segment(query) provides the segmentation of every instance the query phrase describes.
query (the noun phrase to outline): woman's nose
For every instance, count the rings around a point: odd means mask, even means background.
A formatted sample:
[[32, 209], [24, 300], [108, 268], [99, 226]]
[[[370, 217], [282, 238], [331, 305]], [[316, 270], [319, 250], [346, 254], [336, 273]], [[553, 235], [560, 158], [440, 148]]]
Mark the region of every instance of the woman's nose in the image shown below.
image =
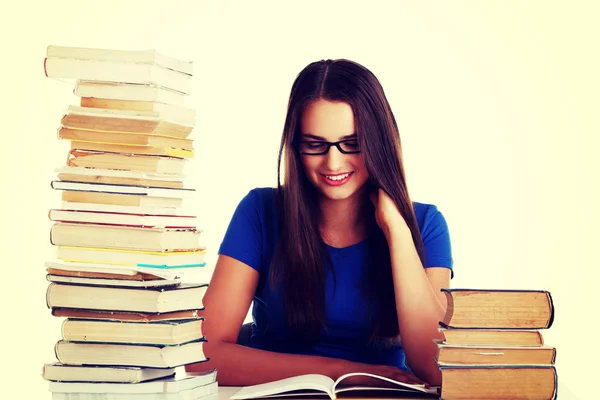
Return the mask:
[[331, 146], [328, 152], [325, 156], [326, 158], [325, 162], [328, 170], [332, 172], [338, 172], [339, 168], [342, 168], [343, 162], [345, 155], [335, 146]]

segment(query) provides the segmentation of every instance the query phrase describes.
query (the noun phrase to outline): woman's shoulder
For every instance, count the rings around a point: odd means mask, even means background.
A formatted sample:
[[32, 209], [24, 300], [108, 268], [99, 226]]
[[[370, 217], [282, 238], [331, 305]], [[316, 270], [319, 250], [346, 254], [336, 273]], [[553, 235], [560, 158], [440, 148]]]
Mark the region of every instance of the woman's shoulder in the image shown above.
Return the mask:
[[247, 207], [251, 208], [262, 209], [266, 207], [271, 207], [274, 203], [276, 195], [276, 188], [270, 187], [257, 187], [250, 190], [242, 199], [240, 203]]
[[435, 204], [412, 201], [413, 209], [422, 235], [425, 235], [427, 231], [442, 229], [447, 229], [447, 226], [445, 218], [441, 212]]
[[272, 187], [257, 187], [248, 191], [239, 203], [238, 210], [246, 215], [252, 220], [259, 221], [264, 224], [276, 220], [277, 216], [276, 207], [276, 197], [277, 189]]
[[412, 201], [414, 211], [417, 217], [423, 216], [428, 213], [434, 213], [439, 210], [438, 209], [436, 205], [434, 204]]
[[253, 196], [260, 199], [273, 199], [277, 190], [276, 188], [272, 187], [255, 187], [248, 192], [248, 195]]

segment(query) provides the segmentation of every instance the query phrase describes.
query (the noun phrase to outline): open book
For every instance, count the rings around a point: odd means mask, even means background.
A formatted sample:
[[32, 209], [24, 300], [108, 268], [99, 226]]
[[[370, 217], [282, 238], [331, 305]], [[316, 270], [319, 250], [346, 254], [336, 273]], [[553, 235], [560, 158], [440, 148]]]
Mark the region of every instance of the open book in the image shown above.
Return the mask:
[[[328, 395], [332, 400], [336, 399], [339, 393], [351, 391], [393, 391], [395, 396], [403, 393], [405, 394], [436, 395], [431, 398], [438, 398], [439, 386], [433, 386], [428, 388], [424, 385], [408, 384], [397, 381], [381, 376], [365, 373], [358, 372], [346, 374], [340, 377], [335, 381], [327, 376], [318, 374], [310, 374], [297, 376], [267, 383], [244, 387], [229, 399], [233, 400], [293, 396], [303, 396]], [[366, 376], [382, 380], [395, 386], [388, 385], [387, 387], [365, 386], [343, 386], [343, 380], [352, 376]]]

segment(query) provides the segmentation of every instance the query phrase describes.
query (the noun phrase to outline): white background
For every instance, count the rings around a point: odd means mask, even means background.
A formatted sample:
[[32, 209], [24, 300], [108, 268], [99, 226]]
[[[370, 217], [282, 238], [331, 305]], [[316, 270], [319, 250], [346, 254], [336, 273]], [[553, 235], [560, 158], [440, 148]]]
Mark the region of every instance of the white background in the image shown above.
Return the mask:
[[49, 239], [48, 209], [60, 206], [59, 194], [49, 189], [54, 168], [65, 164], [68, 145], [55, 137], [60, 118], [69, 104], [77, 104], [70, 84], [45, 78], [42, 65], [47, 44], [137, 50], [155, 48], [167, 55], [194, 61], [193, 93], [186, 105], [199, 111], [194, 136], [198, 155], [187, 169], [191, 182], [203, 195], [194, 205], [202, 218], [209, 250], [208, 266], [198, 279], [209, 281], [219, 244], [236, 204], [253, 187], [275, 185], [277, 152], [291, 84], [301, 69], [312, 61], [329, 58], [349, 58], [370, 68], [383, 84], [400, 128], [411, 199], [436, 204], [448, 220], [455, 262], [453, 287], [546, 289], [552, 293], [556, 308], [555, 324], [543, 334], [548, 344], [556, 346], [559, 379], [582, 399], [595, 398], [586, 388], [594, 386], [593, 361], [597, 361], [597, 308], [599, 200], [598, 182], [599, 106], [598, 7], [596, 2], [472, 1], [435, 2], [373, 1], [284, 2], [246, 1], [96, 1], [21, 1], [2, 12], [2, 146], [3, 285], [1, 291], [4, 390], [11, 394], [23, 393], [29, 398], [51, 398], [40, 375], [43, 363], [54, 361], [53, 345], [60, 337], [60, 320], [52, 317], [45, 305], [46, 280], [43, 263], [54, 255]]

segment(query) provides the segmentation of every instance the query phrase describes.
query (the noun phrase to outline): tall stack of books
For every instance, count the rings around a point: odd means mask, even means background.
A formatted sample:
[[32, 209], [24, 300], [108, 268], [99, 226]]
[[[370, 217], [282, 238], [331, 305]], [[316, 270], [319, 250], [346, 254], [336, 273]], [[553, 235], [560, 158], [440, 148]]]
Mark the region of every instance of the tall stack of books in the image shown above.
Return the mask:
[[523, 399], [551, 400], [557, 397], [557, 375], [555, 366], [556, 348], [545, 344], [540, 330], [552, 327], [554, 308], [550, 292], [542, 290], [493, 290], [443, 289], [448, 299], [447, 313], [440, 323], [445, 340], [438, 342], [437, 362], [442, 374], [441, 399], [448, 400], [486, 399], [492, 400]]
[[185, 365], [205, 361], [201, 313], [206, 284], [185, 282], [184, 272], [204, 266], [204, 247], [196, 214], [186, 210], [184, 200], [194, 198], [195, 190], [184, 185], [186, 164], [193, 155], [193, 140], [189, 138], [195, 123], [195, 112], [183, 106], [185, 97], [191, 91], [192, 63], [170, 58], [153, 51], [129, 51], [49, 46], [44, 63], [46, 76], [75, 82], [74, 92], [79, 104], [70, 106], [60, 121], [58, 138], [71, 141], [66, 164], [61, 166], [51, 185], [62, 197], [62, 208], [49, 210], [49, 218], [53, 221], [50, 238], [56, 250], [56, 259], [46, 262], [48, 285], [46, 301], [54, 316], [63, 318], [62, 337], [55, 346], [56, 362], [44, 365], [43, 376], [49, 383], [54, 399], [125, 399], [142, 397], [146, 399], [198, 399], [217, 392], [216, 370], [193, 374], [182, 372]]

